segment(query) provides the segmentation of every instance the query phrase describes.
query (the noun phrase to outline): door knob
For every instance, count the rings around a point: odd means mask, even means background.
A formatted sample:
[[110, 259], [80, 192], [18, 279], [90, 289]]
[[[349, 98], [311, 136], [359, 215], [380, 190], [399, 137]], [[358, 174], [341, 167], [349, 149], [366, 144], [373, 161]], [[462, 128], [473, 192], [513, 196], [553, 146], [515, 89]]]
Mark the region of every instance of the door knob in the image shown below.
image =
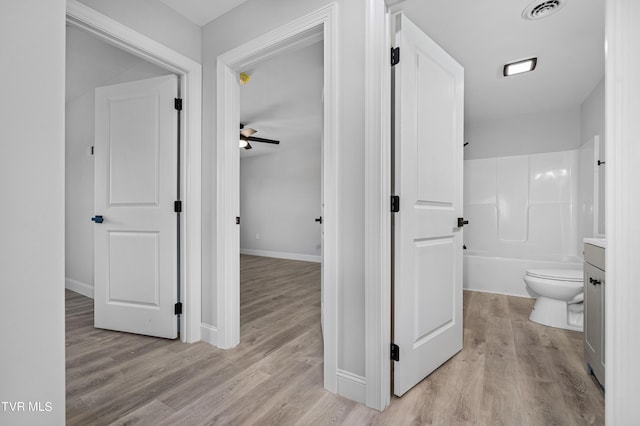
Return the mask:
[[104, 219], [103, 216], [99, 215], [97, 215], [93, 217], [92, 216], [91, 220], [98, 224], [99, 223], [103, 223]]
[[315, 221], [316, 222], [320, 223], [321, 225], [323, 221], [322, 222], [322, 217], [318, 217], [320, 218], [316, 218]]

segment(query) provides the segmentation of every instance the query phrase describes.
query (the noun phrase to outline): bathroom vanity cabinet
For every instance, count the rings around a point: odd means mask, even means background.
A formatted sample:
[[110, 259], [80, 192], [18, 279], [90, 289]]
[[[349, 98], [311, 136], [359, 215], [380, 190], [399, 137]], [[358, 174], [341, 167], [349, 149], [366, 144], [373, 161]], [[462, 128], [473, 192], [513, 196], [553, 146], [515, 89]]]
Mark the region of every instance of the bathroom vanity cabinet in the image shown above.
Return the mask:
[[604, 244], [594, 240], [594, 244], [585, 242], [584, 247], [584, 354], [588, 371], [594, 375], [604, 390], [605, 384], [605, 251]]

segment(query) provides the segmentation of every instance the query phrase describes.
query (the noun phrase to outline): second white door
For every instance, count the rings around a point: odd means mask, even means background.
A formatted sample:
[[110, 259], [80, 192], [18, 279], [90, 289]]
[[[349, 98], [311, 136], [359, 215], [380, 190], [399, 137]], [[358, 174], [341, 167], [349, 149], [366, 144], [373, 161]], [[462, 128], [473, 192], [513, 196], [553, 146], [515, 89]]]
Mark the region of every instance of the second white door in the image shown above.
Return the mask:
[[463, 138], [463, 68], [407, 18], [400, 14], [395, 16], [395, 45], [400, 48], [400, 61], [394, 68], [394, 194], [399, 196], [399, 212], [394, 213], [394, 342], [399, 348], [399, 360], [394, 365], [394, 393], [400, 396], [462, 349], [462, 233], [457, 220], [462, 216]]
[[92, 219], [95, 223], [94, 327], [175, 339], [178, 333], [175, 306], [177, 299], [177, 228], [174, 207], [177, 185], [177, 113], [174, 102], [178, 88], [177, 76], [171, 75], [97, 88], [95, 94], [95, 215]]

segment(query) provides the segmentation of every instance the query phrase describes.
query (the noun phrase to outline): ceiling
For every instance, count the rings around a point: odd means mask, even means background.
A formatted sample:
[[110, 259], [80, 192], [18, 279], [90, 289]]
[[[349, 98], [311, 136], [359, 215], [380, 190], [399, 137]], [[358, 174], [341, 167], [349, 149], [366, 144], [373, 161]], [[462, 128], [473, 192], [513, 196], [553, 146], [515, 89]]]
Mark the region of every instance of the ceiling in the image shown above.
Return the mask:
[[[524, 20], [520, 15], [532, 0], [386, 0], [393, 8], [401, 7], [406, 15], [465, 67], [465, 117], [467, 121], [495, 117], [533, 113], [538, 111], [578, 107], [604, 75], [604, 0], [567, 0], [565, 7], [556, 14], [537, 21]], [[201, 26], [247, 0], [160, 0]], [[534, 72], [506, 78], [501, 76], [502, 66], [506, 63], [533, 56], [538, 57], [538, 66]], [[291, 74], [299, 73], [295, 67], [289, 70]]]
[[248, 0], [159, 0], [188, 19], [200, 26], [204, 26], [212, 20], [222, 15]]
[[[565, 6], [555, 14], [543, 19], [534, 21], [522, 19], [521, 13], [533, 0], [408, 0], [403, 5], [404, 13], [465, 67], [465, 116], [470, 120], [579, 106], [585, 99], [604, 75], [604, 0], [567, 0]], [[536, 56], [538, 61], [536, 71], [509, 77], [502, 77], [503, 64]]]
[[317, 42], [309, 46], [293, 51], [282, 53], [245, 71], [251, 77], [248, 83], [240, 86], [240, 122], [258, 131], [254, 136], [263, 138], [280, 140], [280, 145], [252, 142], [252, 150], [240, 149], [241, 158], [296, 149], [317, 149], [319, 154], [322, 125], [323, 57], [323, 42]]

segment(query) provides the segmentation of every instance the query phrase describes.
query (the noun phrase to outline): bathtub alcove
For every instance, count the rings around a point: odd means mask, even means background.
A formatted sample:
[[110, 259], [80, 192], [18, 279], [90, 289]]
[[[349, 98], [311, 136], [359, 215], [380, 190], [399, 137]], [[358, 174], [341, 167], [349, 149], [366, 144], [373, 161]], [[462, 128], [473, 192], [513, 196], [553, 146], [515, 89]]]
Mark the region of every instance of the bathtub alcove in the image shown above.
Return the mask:
[[594, 157], [598, 151], [597, 135], [578, 149], [556, 152], [465, 160], [465, 173], [464, 214], [470, 223], [464, 227], [464, 289], [526, 297], [534, 296], [528, 291], [523, 278], [527, 269], [582, 269], [581, 240], [594, 230], [593, 213], [597, 195], [594, 191]]

